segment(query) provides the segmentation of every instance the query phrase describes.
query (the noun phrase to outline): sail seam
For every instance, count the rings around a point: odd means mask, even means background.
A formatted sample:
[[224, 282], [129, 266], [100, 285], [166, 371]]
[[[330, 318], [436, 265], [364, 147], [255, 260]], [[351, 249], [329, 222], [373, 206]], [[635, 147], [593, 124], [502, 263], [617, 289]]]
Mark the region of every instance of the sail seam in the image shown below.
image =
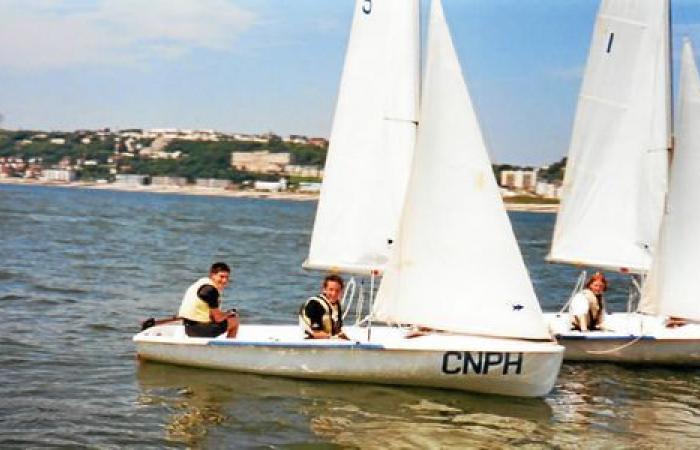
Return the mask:
[[583, 94], [582, 93], [579, 97], [582, 99], [593, 101], [604, 104], [616, 107], [622, 109], [627, 109], [628, 105], [603, 98], [601, 97]]
[[645, 28], [649, 26], [649, 24], [642, 22], [617, 16], [601, 14], [599, 18], [620, 23], [628, 24], [640, 27]]

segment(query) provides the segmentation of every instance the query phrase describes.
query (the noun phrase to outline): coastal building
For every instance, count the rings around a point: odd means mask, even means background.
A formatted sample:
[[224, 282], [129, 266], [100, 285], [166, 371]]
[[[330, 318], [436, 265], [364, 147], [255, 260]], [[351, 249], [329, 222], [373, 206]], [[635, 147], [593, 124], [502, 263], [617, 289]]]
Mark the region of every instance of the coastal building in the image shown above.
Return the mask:
[[321, 183], [307, 182], [300, 182], [297, 190], [298, 192], [307, 193], [316, 193], [320, 192], [321, 188]]
[[234, 140], [245, 142], [250, 142], [265, 143], [269, 142], [269, 139], [263, 136], [247, 134], [236, 133], [232, 136]]
[[285, 168], [291, 162], [291, 156], [289, 152], [273, 153], [266, 151], [256, 151], [252, 152], [231, 152], [231, 164], [234, 169], [244, 171], [262, 173], [283, 173]]
[[322, 170], [320, 166], [316, 165], [300, 165], [290, 164], [285, 166], [284, 173], [291, 176], [306, 177], [322, 177]]
[[42, 170], [42, 169], [41, 165], [37, 164], [28, 164], [24, 170], [24, 178], [40, 178]]
[[208, 188], [225, 189], [229, 188], [232, 184], [230, 180], [223, 179], [207, 178], [199, 178], [195, 180], [195, 184], [197, 187]]
[[501, 177], [500, 184], [503, 187], [532, 191], [534, 191], [536, 187], [538, 169], [533, 169], [529, 170], [502, 170], [500, 176]]
[[289, 135], [288, 137], [284, 139], [284, 142], [298, 144], [307, 144], [309, 139], [305, 136], [301, 135]]
[[167, 176], [153, 176], [151, 179], [151, 185], [156, 186], [162, 186], [181, 187], [187, 185], [187, 180], [185, 177]]
[[149, 175], [133, 174], [115, 174], [115, 184], [131, 186], [138, 186], [147, 184], [150, 180]]
[[76, 180], [76, 172], [71, 169], [43, 169], [41, 171], [40, 180], [50, 182], [72, 182]]
[[559, 199], [561, 196], [562, 187], [556, 184], [544, 182], [537, 182], [535, 193], [543, 197]]
[[276, 192], [285, 191], [287, 188], [287, 180], [284, 178], [280, 178], [277, 182], [263, 181], [255, 181], [253, 186], [256, 191], [261, 191]]
[[318, 137], [313, 137], [315, 138], [310, 138], [308, 141], [309, 144], [314, 145], [320, 148], [327, 148], [328, 146], [329, 141], [327, 139]]

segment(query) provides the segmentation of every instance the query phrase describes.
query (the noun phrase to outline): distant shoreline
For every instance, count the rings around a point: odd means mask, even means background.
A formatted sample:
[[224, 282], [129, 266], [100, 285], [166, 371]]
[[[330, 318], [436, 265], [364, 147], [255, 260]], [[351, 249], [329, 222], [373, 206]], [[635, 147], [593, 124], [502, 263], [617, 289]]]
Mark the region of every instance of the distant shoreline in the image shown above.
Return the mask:
[[301, 201], [318, 200], [318, 194], [312, 193], [280, 192], [266, 192], [242, 190], [231, 190], [220, 188], [213, 188], [194, 186], [164, 186], [142, 185], [128, 185], [109, 183], [104, 184], [89, 182], [51, 182], [36, 180], [5, 178], [0, 180], [0, 184], [19, 185], [29, 185], [53, 187], [86, 189], [105, 190], [125, 192], [145, 192], [165, 194], [173, 194], [203, 196], [247, 198], [279, 199]]
[[[10, 178], [0, 178], [0, 185], [28, 185], [54, 187], [88, 189], [128, 192], [145, 192], [165, 194], [243, 198], [304, 201], [311, 201], [318, 200], [320, 194], [314, 193], [280, 192], [265, 192], [245, 190], [232, 190], [220, 188], [211, 188], [195, 186], [164, 186], [142, 185], [123, 185], [112, 183], [100, 184], [92, 182], [51, 182], [32, 179]], [[510, 211], [546, 213], [557, 213], [559, 204], [505, 203], [506, 209]]]

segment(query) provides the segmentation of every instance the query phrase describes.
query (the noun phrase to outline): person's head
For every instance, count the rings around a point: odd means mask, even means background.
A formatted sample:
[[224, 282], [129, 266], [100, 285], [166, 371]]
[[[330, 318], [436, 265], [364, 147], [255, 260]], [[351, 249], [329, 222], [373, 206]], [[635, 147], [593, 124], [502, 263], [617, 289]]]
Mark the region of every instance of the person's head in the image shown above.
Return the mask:
[[586, 283], [585, 287], [597, 295], [601, 294], [607, 290], [607, 281], [603, 273], [597, 272], [592, 275]]
[[215, 262], [211, 267], [209, 273], [209, 277], [219, 291], [223, 290], [229, 282], [231, 270], [229, 266], [225, 263], [221, 262]]
[[330, 302], [334, 304], [340, 301], [342, 292], [344, 286], [344, 282], [342, 278], [335, 274], [330, 274], [325, 277], [323, 281], [322, 288], [322, 293]]

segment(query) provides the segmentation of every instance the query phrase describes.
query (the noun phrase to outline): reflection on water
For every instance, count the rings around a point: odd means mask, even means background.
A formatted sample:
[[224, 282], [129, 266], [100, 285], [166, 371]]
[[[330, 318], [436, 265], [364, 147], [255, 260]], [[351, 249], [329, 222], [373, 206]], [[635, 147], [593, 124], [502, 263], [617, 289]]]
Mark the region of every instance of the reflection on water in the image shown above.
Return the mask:
[[[216, 259], [228, 260], [234, 268], [233, 281], [225, 296], [225, 306], [238, 308], [245, 322], [289, 323], [301, 301], [318, 287], [319, 274], [303, 272], [299, 267], [306, 254], [315, 204], [260, 200], [208, 198], [0, 185], [0, 317], [0, 447], [18, 448], [58, 446], [100, 448], [186, 447], [203, 448], [298, 447], [379, 448], [693, 448], [700, 442], [700, 370], [629, 368], [606, 365], [565, 365], [554, 391], [544, 399], [516, 399], [428, 389], [303, 381], [135, 362], [131, 339], [144, 317], [174, 314], [185, 288]], [[548, 311], [560, 307], [577, 277], [576, 269], [544, 264], [554, 220], [552, 215], [519, 213], [510, 215], [540, 300]], [[610, 305], [620, 311], [627, 301], [624, 279], [611, 276]]]
[[377, 448], [463, 448], [466, 443], [473, 448], [513, 447], [642, 448], [695, 447], [700, 440], [700, 402], [696, 394], [700, 381], [696, 372], [620, 368], [610, 365], [566, 365], [556, 390], [545, 399], [517, 399], [429, 389], [306, 381], [186, 368], [147, 362], [139, 365], [137, 372], [140, 390], [139, 404], [160, 409], [169, 417], [163, 427], [170, 440], [191, 445], [207, 445], [213, 441], [243, 445], [237, 439], [246, 435], [245, 445], [273, 445], [292, 442], [328, 442], [342, 447]]
[[[139, 403], [164, 407], [169, 410], [169, 420], [165, 426], [170, 439], [191, 444], [201, 444], [209, 439], [207, 431], [220, 435], [247, 430], [249, 434], [266, 430], [265, 435], [256, 437], [255, 445], [275, 445], [274, 435], [282, 431], [277, 443], [288, 442], [290, 435], [298, 435], [302, 442], [316, 441], [333, 443], [343, 447], [369, 447], [403, 448], [407, 446], [430, 447], [438, 443], [443, 447], [485, 444], [519, 444], [526, 440], [543, 443], [545, 438], [537, 429], [551, 420], [552, 410], [542, 399], [513, 399], [494, 396], [483, 396], [428, 389], [307, 381], [194, 369], [146, 362], [139, 365], [137, 374], [141, 391]], [[260, 417], [268, 417], [261, 424]]]

